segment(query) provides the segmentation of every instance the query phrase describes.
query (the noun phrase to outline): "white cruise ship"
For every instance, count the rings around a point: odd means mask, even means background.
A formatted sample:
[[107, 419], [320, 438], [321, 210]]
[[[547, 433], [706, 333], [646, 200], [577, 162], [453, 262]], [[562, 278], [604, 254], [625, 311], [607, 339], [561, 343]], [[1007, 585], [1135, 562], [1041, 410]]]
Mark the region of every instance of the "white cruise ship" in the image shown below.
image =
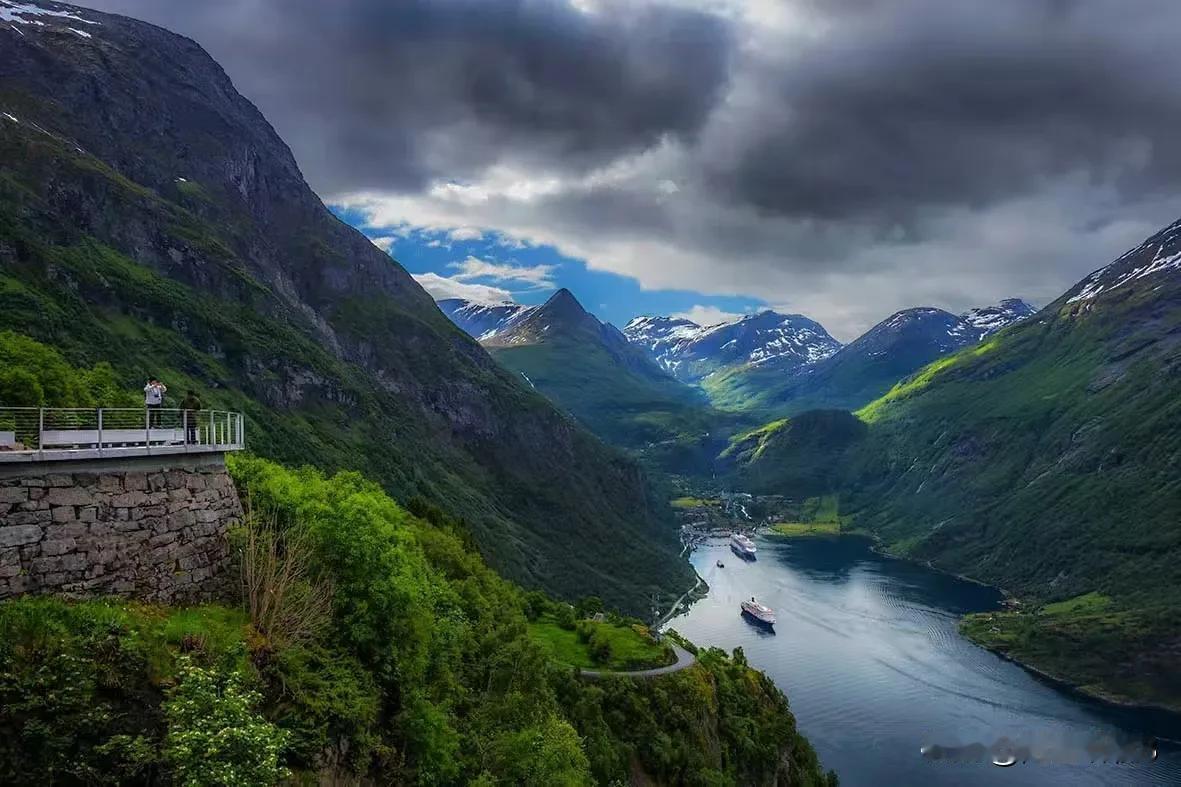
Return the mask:
[[745, 559], [755, 559], [757, 550], [750, 538], [740, 533], [735, 533], [731, 536], [730, 545], [732, 550], [741, 557]]
[[741, 603], [742, 613], [757, 622], [761, 624], [769, 627], [774, 625], [776, 621], [774, 611], [769, 607], [756, 601], [753, 596], [749, 601], [745, 600]]

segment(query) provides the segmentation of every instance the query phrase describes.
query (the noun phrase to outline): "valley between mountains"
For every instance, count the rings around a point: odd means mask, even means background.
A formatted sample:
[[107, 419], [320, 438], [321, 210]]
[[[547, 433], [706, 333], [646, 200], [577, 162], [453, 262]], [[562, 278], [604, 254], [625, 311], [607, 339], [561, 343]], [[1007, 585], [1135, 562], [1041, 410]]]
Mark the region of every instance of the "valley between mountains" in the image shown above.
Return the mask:
[[[1177, 443], [1181, 396], [1181, 231], [1180, 222], [1147, 239], [1040, 310], [1017, 298], [957, 315], [926, 306], [897, 312], [845, 346], [812, 319], [767, 311], [711, 327], [669, 317], [638, 317], [620, 331], [598, 322], [564, 292], [538, 307], [441, 302], [444, 313], [487, 346], [495, 358], [609, 441], [631, 450], [658, 475], [670, 473], [692, 494], [711, 489], [777, 495], [803, 502], [822, 500], [838, 530], [869, 535], [894, 554], [1003, 587], [1020, 605], [1014, 611], [967, 618], [963, 631], [984, 644], [1094, 694], [1118, 701], [1180, 707], [1177, 565], [1181, 552], [1181, 453]], [[591, 376], [580, 358], [597, 358]]]
[[[265, 621], [235, 573], [224, 592], [192, 605], [116, 595], [80, 598], [30, 594], [0, 600], [0, 783], [282, 783], [835, 785], [837, 778], [799, 731], [787, 697], [742, 651], [660, 642], [655, 622], [699, 586], [676, 513], [742, 494], [778, 500], [781, 536], [870, 538], [885, 552], [1002, 588], [1013, 603], [1004, 611], [967, 616], [960, 629], [975, 641], [1098, 698], [1181, 710], [1181, 221], [1164, 228], [1039, 308], [1016, 297], [955, 314], [925, 303], [886, 316], [862, 336], [843, 344], [811, 317], [765, 310], [711, 326], [668, 315], [639, 316], [616, 328], [562, 287], [538, 305], [433, 298], [399, 262], [323, 205], [275, 129], [197, 42], [142, 21], [56, 3], [0, 1], [0, 417], [15, 439], [14, 408], [140, 407], [139, 388], [152, 376], [200, 396], [205, 408], [243, 413], [250, 441], [224, 468], [244, 504], [242, 526], [227, 535], [243, 577], [248, 558], [285, 566], [306, 615]], [[0, 534], [42, 509], [39, 494], [15, 485], [0, 502]], [[1, 540], [0, 569], [14, 575], [31, 551]], [[91, 532], [84, 522], [54, 523], [68, 540]], [[651, 680], [589, 674], [650, 670]], [[663, 673], [685, 651], [694, 662]]]

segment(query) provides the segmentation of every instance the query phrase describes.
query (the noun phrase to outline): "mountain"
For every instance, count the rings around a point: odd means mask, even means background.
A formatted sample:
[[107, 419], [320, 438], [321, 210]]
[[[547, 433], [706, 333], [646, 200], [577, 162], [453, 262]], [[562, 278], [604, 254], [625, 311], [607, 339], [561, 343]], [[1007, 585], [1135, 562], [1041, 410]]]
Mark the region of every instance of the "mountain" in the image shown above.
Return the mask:
[[768, 310], [734, 321], [704, 328], [682, 318], [640, 316], [628, 323], [623, 332], [631, 342], [641, 347], [664, 368], [682, 381], [695, 382], [720, 369], [737, 365], [758, 365], [774, 362], [782, 369], [813, 364], [835, 353], [841, 346], [821, 325], [801, 315], [785, 315]]
[[497, 360], [609, 442], [630, 448], [658, 449], [663, 454], [671, 453], [681, 458], [664, 457], [678, 465], [688, 460], [684, 453], [694, 454], [693, 462], [702, 460], [696, 449], [685, 447], [708, 439], [713, 428], [713, 417], [701, 392], [674, 379], [628, 341], [621, 331], [588, 313], [569, 290], [561, 289], [542, 305], [524, 312], [510, 325], [488, 336], [483, 342]]
[[1009, 326], [1034, 315], [1038, 309], [1020, 299], [1006, 299], [993, 306], [972, 308], [959, 316], [966, 330], [975, 336], [974, 341], [978, 341]]
[[1035, 313], [1034, 309], [1023, 301], [1011, 298], [996, 306], [973, 309], [959, 316], [931, 307], [912, 308], [895, 313], [849, 344], [815, 362], [801, 365], [793, 359], [774, 359], [761, 364], [750, 364], [726, 370], [702, 382], [716, 406], [728, 409], [762, 410], [787, 414], [818, 408], [857, 408], [883, 394], [898, 381], [937, 358], [974, 343]]
[[489, 338], [496, 333], [513, 324], [529, 312], [533, 308], [510, 302], [495, 304], [483, 304], [457, 298], [438, 300], [437, 305], [444, 314], [461, 329], [478, 340]]
[[[971, 618], [964, 628], [983, 643], [1093, 692], [1109, 697], [1181, 707], [1181, 425], [1181, 222], [1177, 222], [1089, 276], [1033, 317], [980, 343], [935, 361], [856, 414], [868, 427], [864, 435], [838, 449], [845, 472], [831, 484], [847, 523], [875, 534], [893, 552], [1006, 588], [1025, 602], [1020, 612]], [[815, 461], [815, 438], [805, 444], [808, 456], [772, 456], [771, 463]]]
[[0, 32], [0, 322], [1, 327], [55, 346], [74, 364], [109, 362], [124, 385], [135, 391], [147, 374], [160, 376], [175, 393], [195, 388], [211, 406], [246, 412], [252, 451], [284, 462], [362, 471], [402, 501], [423, 497], [462, 520], [490, 563], [510, 578], [569, 597], [595, 593], [611, 604], [634, 611], [646, 609], [651, 591], [674, 592], [693, 582], [664, 504], [655, 502], [639, 466], [606, 446], [493, 361], [484, 349], [452, 324], [403, 268], [330, 213], [306, 184], [288, 148], [254, 106], [237, 93], [223, 70], [193, 41], [135, 20], [54, 4], [6, 4]]

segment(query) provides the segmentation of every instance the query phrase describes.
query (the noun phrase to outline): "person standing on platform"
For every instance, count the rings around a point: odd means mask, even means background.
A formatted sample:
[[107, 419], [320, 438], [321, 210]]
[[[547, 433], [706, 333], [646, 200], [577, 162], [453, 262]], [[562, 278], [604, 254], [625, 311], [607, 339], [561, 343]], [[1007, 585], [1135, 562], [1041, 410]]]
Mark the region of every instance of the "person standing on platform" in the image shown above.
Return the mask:
[[164, 396], [167, 390], [166, 386], [155, 377], [150, 377], [148, 383], [144, 386], [145, 405], [149, 412], [149, 427], [158, 427], [160, 422], [160, 410], [163, 404]]
[[186, 441], [189, 445], [198, 443], [197, 434], [199, 413], [202, 409], [203, 405], [201, 400], [196, 392], [192, 390], [188, 390], [185, 397], [180, 403], [180, 407], [184, 413], [182, 417], [186, 423]]

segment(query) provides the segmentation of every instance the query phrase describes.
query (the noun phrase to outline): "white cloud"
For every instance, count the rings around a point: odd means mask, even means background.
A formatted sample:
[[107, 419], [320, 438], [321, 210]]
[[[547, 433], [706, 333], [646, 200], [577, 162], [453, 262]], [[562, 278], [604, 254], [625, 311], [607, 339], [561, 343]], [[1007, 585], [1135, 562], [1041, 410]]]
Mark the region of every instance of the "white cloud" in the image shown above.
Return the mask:
[[541, 264], [533, 266], [518, 266], [482, 260], [470, 255], [464, 261], [451, 263], [448, 267], [460, 270], [453, 278], [460, 281], [467, 281], [483, 278], [492, 279], [498, 282], [521, 282], [535, 288], [543, 289], [556, 286], [551, 276], [557, 266]]
[[381, 236], [370, 238], [370, 239], [373, 244], [383, 251], [388, 253], [396, 240], [396, 238], [391, 236]]
[[489, 304], [506, 302], [512, 300], [512, 294], [507, 290], [493, 286], [463, 282], [453, 278], [444, 277], [432, 272], [411, 275], [434, 299], [439, 300], [450, 298], [460, 298], [475, 302]]
[[686, 319], [702, 326], [709, 326], [737, 321], [746, 315], [739, 313], [725, 311], [717, 307], [697, 304], [685, 311], [674, 313], [671, 317], [682, 319]]
[[483, 233], [478, 228], [467, 226], [453, 228], [448, 233], [449, 239], [453, 241], [474, 241], [483, 239]]
[[[929, 210], [921, 220], [922, 233], [883, 240], [869, 228], [850, 223], [770, 217], [745, 207], [701, 199], [702, 184], [684, 183], [674, 199], [656, 200], [646, 169], [661, 169], [653, 161], [633, 165], [635, 180], [617, 175], [602, 190], [585, 180], [567, 180], [555, 191], [553, 180], [511, 182], [487, 180], [463, 187], [431, 189], [424, 195], [366, 193], [344, 196], [333, 201], [363, 214], [368, 225], [380, 227], [406, 222], [438, 232], [477, 220], [480, 226], [496, 227], [500, 236], [537, 246], [550, 245], [569, 258], [584, 260], [590, 269], [628, 276], [648, 290], [670, 289], [694, 291], [703, 295], [752, 297], [820, 321], [840, 341], [850, 341], [896, 310], [926, 304], [954, 312], [1016, 296], [1047, 304], [1088, 273], [1106, 263], [1176, 217], [1175, 201], [1155, 194], [1138, 203], [1125, 204], [1111, 191], [1072, 177], [1045, 184], [1040, 193], [985, 208], [948, 207]], [[681, 200], [690, 188], [697, 194]]]

